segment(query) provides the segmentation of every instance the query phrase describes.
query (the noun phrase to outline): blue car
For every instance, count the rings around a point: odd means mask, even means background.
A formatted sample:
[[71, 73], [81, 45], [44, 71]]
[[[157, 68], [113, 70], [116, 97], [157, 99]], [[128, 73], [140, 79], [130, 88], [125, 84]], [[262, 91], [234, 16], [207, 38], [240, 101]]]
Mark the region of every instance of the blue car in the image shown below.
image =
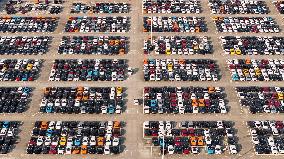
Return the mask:
[[51, 129], [47, 129], [46, 134], [46, 136], [51, 137], [53, 132], [53, 130]]
[[215, 148], [213, 147], [209, 147], [208, 145], [207, 149], [207, 153], [210, 154], [215, 154]]
[[159, 143], [160, 147], [164, 147], [163, 146], [165, 147], [165, 143], [163, 139], [161, 138], [159, 138]]
[[9, 128], [9, 126], [10, 122], [8, 121], [4, 121], [2, 127], [3, 128]]
[[93, 74], [94, 76], [98, 76], [99, 74], [98, 70], [93, 70]]
[[28, 79], [28, 74], [26, 72], [24, 75], [23, 73], [22, 80], [23, 81], [27, 81]]
[[81, 143], [80, 139], [75, 139], [74, 142], [75, 147], [76, 146], [80, 146], [81, 144]]
[[236, 74], [232, 74], [232, 80], [235, 81], [239, 81], [239, 76]]
[[30, 93], [31, 92], [31, 88], [25, 87], [23, 89], [24, 94], [25, 93]]
[[114, 114], [115, 110], [113, 105], [109, 105], [108, 108], [108, 113], [110, 114]]
[[157, 105], [157, 101], [155, 100], [151, 100], [150, 103], [151, 108], [152, 107], [156, 107]]
[[52, 106], [47, 106], [45, 111], [47, 112], [45, 113], [52, 113], [53, 111]]

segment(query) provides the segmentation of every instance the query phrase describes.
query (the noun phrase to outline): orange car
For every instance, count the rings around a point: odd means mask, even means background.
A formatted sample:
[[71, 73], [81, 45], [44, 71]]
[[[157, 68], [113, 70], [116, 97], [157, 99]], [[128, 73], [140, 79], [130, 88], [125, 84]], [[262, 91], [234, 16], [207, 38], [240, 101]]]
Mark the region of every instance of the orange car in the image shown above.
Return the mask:
[[101, 40], [99, 40], [98, 43], [98, 45], [103, 45], [105, 43]]
[[148, 64], [148, 60], [146, 59], [144, 59], [144, 64]]
[[85, 93], [83, 96], [83, 100], [88, 100], [89, 98], [89, 94]]
[[76, 96], [76, 100], [81, 100], [83, 97], [83, 93], [81, 92], [77, 92]]
[[115, 44], [115, 40], [109, 40], [109, 45], [112, 46]]
[[204, 146], [204, 137], [203, 136], [199, 136], [198, 139], [198, 146]]
[[84, 87], [77, 87], [77, 91], [78, 93], [82, 93], [84, 91]]
[[87, 154], [87, 145], [82, 145], [81, 148], [81, 154]]
[[180, 59], [179, 62], [179, 64], [185, 64], [185, 60], [184, 59]]
[[192, 106], [198, 106], [198, 104], [197, 99], [192, 99]]
[[75, 147], [72, 152], [72, 154], [80, 154], [80, 148], [79, 147]]
[[214, 93], [215, 91], [215, 87], [209, 87], [208, 89], [208, 93]]
[[115, 129], [119, 129], [120, 127], [120, 122], [118, 121], [114, 121], [113, 129], [114, 128]]
[[251, 60], [250, 59], [246, 59], [245, 62], [247, 64], [251, 64]]
[[48, 93], [52, 90], [51, 89], [50, 87], [46, 87], [44, 90], [44, 94], [50, 94]]
[[42, 121], [41, 124], [40, 129], [43, 130], [47, 130], [48, 126], [48, 123], [46, 121]]
[[213, 22], [214, 21], [216, 21], [220, 18], [216, 16], [212, 17]]
[[198, 138], [194, 136], [192, 137], [190, 137], [190, 145], [192, 146], [196, 146], [197, 144], [197, 142]]
[[198, 33], [200, 32], [200, 27], [195, 27], [195, 32]]
[[124, 55], [125, 54], [125, 50], [123, 49], [119, 49], [119, 53], [120, 55]]
[[205, 100], [204, 99], [200, 99], [198, 100], [198, 104], [200, 107], [204, 107], [205, 105]]
[[115, 40], [115, 45], [120, 45], [120, 40]]
[[97, 137], [97, 145], [100, 146], [104, 146], [104, 137]]

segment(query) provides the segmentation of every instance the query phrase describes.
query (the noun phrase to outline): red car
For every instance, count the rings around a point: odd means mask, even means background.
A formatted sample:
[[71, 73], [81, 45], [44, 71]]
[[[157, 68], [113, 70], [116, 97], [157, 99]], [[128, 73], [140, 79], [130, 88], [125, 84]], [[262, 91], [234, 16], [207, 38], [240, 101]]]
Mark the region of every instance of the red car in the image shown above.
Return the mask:
[[183, 150], [184, 155], [185, 154], [189, 154], [190, 152], [190, 148], [188, 147], [184, 147]]
[[182, 129], [181, 131], [181, 135], [184, 136], [188, 136], [189, 134], [187, 129]]
[[175, 137], [174, 142], [175, 142], [175, 146], [181, 146], [181, 142], [180, 137]]
[[55, 145], [51, 145], [49, 152], [49, 154], [57, 154], [57, 150]]

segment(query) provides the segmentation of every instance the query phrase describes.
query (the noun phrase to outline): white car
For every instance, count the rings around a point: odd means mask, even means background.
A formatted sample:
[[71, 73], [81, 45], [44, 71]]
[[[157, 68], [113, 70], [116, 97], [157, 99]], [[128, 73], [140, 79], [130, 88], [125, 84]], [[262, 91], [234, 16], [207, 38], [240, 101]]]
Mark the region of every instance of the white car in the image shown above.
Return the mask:
[[41, 136], [37, 138], [37, 143], [36, 141], [37, 146], [41, 146], [42, 145], [44, 141], [43, 142], [43, 137]]
[[268, 143], [270, 146], [274, 146], [275, 145], [273, 136], [270, 136], [268, 139]]
[[172, 145], [168, 145], [168, 153], [170, 154], [174, 154], [174, 146]]
[[105, 156], [106, 155], [110, 155], [110, 147], [106, 145], [105, 144], [104, 151]]
[[90, 143], [91, 146], [95, 146], [96, 144], [96, 136], [91, 136]]
[[230, 154], [237, 154], [237, 150], [236, 145], [229, 145]]
[[114, 137], [112, 142], [112, 146], [118, 146], [119, 144], [119, 138], [115, 137]]
[[272, 147], [271, 145], [271, 150], [272, 154], [278, 154], [279, 153], [278, 149], [274, 144]]
[[72, 154], [72, 146], [67, 145], [65, 149], [65, 154]]
[[216, 145], [215, 148], [215, 154], [222, 154], [222, 150], [220, 145]]
[[258, 145], [260, 141], [259, 140], [257, 136], [252, 136], [252, 142], [256, 145], [257, 143]]
[[221, 121], [217, 121], [217, 126], [219, 129], [224, 128], [223, 126], [223, 122]]
[[199, 148], [197, 147], [191, 147], [191, 152], [194, 154], [199, 154]]

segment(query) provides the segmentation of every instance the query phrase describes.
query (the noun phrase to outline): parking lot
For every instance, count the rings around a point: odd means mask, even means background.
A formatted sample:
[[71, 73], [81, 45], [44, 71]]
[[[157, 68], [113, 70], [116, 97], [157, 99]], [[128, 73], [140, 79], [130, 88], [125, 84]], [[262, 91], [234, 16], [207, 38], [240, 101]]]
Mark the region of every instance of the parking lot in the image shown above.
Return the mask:
[[[270, 13], [260, 16], [268, 16], [272, 17], [279, 27], [281, 33], [242, 33], [216, 32], [216, 26], [212, 20], [212, 16], [225, 16], [211, 13], [207, 0], [201, 0], [201, 13], [197, 14], [193, 13], [183, 14], [184, 13], [168, 14], [159, 13], [151, 14], [143, 14], [142, 7], [142, 1], [126, 0], [116, 0], [116, 2], [125, 2], [130, 4], [130, 13], [114, 14], [103, 13], [90, 15], [82, 13], [72, 14], [70, 16], [100, 16], [104, 17], [117, 16], [125, 16], [130, 17], [129, 31], [124, 33], [98, 33], [100, 32], [72, 33], [64, 32], [65, 25], [68, 19], [73, 0], [69, 0], [63, 4], [64, 8], [62, 13], [53, 16], [59, 17], [58, 25], [55, 31], [50, 33], [41, 33], [37, 32], [31, 33], [17, 33], [17, 36], [52, 36], [52, 42], [47, 52], [41, 55], [19, 55], [6, 54], [0, 55], [1, 59], [42, 59], [43, 61], [39, 78], [34, 81], [1, 81], [2, 87], [29, 87], [33, 88], [31, 99], [27, 111], [19, 114], [0, 114], [0, 120], [19, 121], [24, 121], [20, 128], [19, 141], [13, 151], [0, 157], [12, 159], [19, 158], [36, 158], [40, 159], [49, 158], [75, 159], [80, 158], [102, 158], [106, 159], [111, 158], [123, 159], [128, 158], [146, 159], [151, 158], [161, 158], [159, 149], [153, 147], [143, 139], [143, 121], [173, 121], [177, 122], [186, 121], [218, 121], [220, 120], [231, 121], [235, 123], [236, 135], [239, 139], [240, 151], [237, 155], [231, 155], [227, 152], [220, 155], [208, 155], [204, 153], [197, 155], [190, 154], [189, 156], [180, 154], [170, 155], [166, 155], [165, 158], [199, 158], [240, 158], [244, 159], [251, 158], [267, 158], [267, 156], [260, 156], [255, 154], [248, 127], [247, 128], [246, 121], [269, 120], [283, 121], [284, 115], [275, 113], [259, 114], [252, 114], [246, 109], [241, 108], [235, 87], [247, 87], [251, 86], [268, 87], [283, 87], [283, 81], [242, 81], [238, 82], [232, 81], [230, 72], [227, 63], [227, 59], [244, 59], [248, 58], [255, 59], [281, 59], [281, 55], [243, 55], [237, 56], [225, 55], [221, 43], [220, 36], [257, 36], [284, 36], [283, 32], [284, 28], [283, 17], [278, 11], [271, 1], [266, 0]], [[105, 156], [95, 154], [67, 155], [38, 154], [36, 155], [26, 154], [26, 149], [30, 139], [30, 134], [36, 121], [125, 121], [125, 125], [124, 144], [125, 148], [121, 154]], [[180, 87], [187, 87], [191, 86], [198, 87], [224, 87], [230, 109], [229, 113], [219, 114], [204, 114], [200, 113], [196, 114], [189, 113], [185, 114], [143, 114], [143, 106], [137, 106], [133, 104], [133, 100], [138, 98], [142, 99], [144, 87], [165, 87], [163, 86]], [[44, 93], [43, 92], [45, 87], [80, 87], [121, 87], [126, 88], [126, 111], [120, 114], [68, 114], [46, 113], [39, 113], [40, 107]], [[208, 31], [196, 33], [188, 32], [178, 33], [180, 32], [153, 32], [153, 36], [206, 36], [212, 41], [213, 49], [213, 53], [204, 55], [200, 54], [173, 54], [169, 55], [161, 54], [155, 54], [145, 55], [143, 48], [144, 39], [149, 39], [151, 34], [143, 31], [143, 17], [150, 17], [152, 16], [165, 16], [169, 17], [176, 16], [203, 17]], [[55, 59], [124, 59], [128, 60], [128, 66], [139, 70], [125, 81], [49, 81], [50, 72]], [[208, 59], [216, 61], [221, 73], [221, 77], [219, 81], [153, 81], [144, 82], [143, 63], [144, 59], [189, 59]], [[61, 42], [63, 36], [122, 36], [129, 37], [129, 47], [125, 55], [115, 54], [111, 56], [107, 56], [102, 54], [91, 55], [79, 54], [58, 54], [58, 48]], [[254, 17], [256, 15], [250, 14], [235, 14], [226, 16], [235, 17], [238, 16]], [[14, 14], [18, 16], [40, 16], [29, 13], [23, 14]], [[14, 34], [0, 33], [0, 36], [14, 36]], [[269, 158], [283, 158], [283, 156], [269, 155]], [[81, 1], [89, 4], [92, 0], [83, 0]], [[2, 12], [0, 16], [11, 16]], [[41, 16], [51, 16], [43, 12]], [[111, 2], [111, 0], [102, 0], [104, 1]]]

